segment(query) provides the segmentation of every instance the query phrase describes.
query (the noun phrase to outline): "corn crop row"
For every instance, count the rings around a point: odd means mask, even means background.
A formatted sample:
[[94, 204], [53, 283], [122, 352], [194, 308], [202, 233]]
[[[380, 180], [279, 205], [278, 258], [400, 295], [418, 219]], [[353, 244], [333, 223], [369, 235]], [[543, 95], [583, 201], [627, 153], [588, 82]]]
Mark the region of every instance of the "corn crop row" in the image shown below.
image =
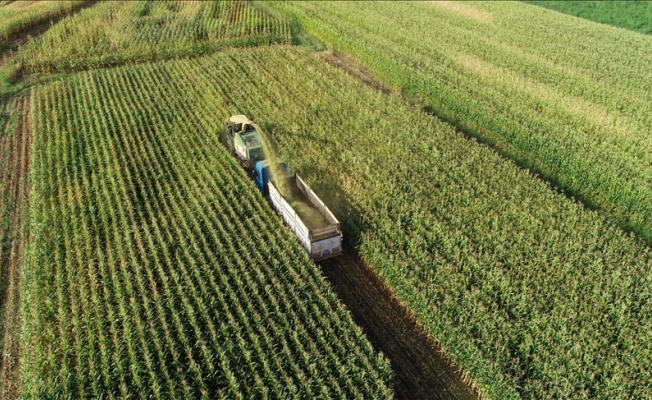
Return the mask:
[[[304, 176], [342, 222], [348, 238], [360, 244], [361, 255], [378, 271], [400, 299], [487, 396], [497, 398], [652, 398], [652, 376], [646, 366], [652, 364], [652, 290], [652, 255], [645, 242], [610, 225], [600, 215], [565, 197], [525, 170], [504, 159], [485, 146], [468, 139], [416, 107], [407, 106], [400, 98], [381, 94], [324, 63], [318, 56], [288, 46], [223, 52], [212, 57], [160, 65], [159, 74], [181, 86], [187, 103], [212, 115], [220, 114], [223, 107], [255, 117], [270, 137], [279, 154], [299, 171], [311, 171]], [[226, 105], [213, 103], [214, 98], [224, 99]]]
[[59, 1], [37, 2], [31, 3], [27, 2], [19, 1], [0, 5], [0, 46], [4, 45], [10, 40], [21, 33], [52, 18], [78, 6], [81, 1]]
[[35, 89], [33, 100], [35, 136], [33, 174], [34, 189], [32, 221], [36, 227], [25, 270], [23, 394], [33, 398], [298, 398], [391, 398], [389, 363], [375, 352], [299, 245], [221, 144], [217, 132], [229, 110], [221, 97], [202, 98], [209, 104], [218, 105], [217, 114], [188, 95], [200, 84], [181, 63], [170, 67], [151, 65], [78, 74], [67, 81]]
[[[419, 101], [432, 113], [455, 125], [466, 133], [492, 145], [507, 156], [567, 191], [591, 207], [611, 215], [616, 223], [652, 242], [652, 160], [649, 150], [652, 146], [649, 133], [652, 129], [652, 52], [652, 37], [584, 21], [527, 4], [418, 2], [280, 2], [273, 5], [297, 20], [331, 47], [349, 55], [371, 70], [378, 79]], [[410, 15], [409, 22], [397, 16]]]
[[79, 69], [121, 63], [129, 60], [158, 59], [203, 53], [228, 46], [246, 46], [290, 41], [291, 33], [288, 23], [270, 15], [248, 2], [232, 1], [207, 2], [197, 1], [136, 1], [132, 2], [109, 2], [97, 5], [73, 17], [60, 22], [41, 37], [21, 49], [16, 58], [27, 68], [38, 71], [46, 71], [66, 69]]

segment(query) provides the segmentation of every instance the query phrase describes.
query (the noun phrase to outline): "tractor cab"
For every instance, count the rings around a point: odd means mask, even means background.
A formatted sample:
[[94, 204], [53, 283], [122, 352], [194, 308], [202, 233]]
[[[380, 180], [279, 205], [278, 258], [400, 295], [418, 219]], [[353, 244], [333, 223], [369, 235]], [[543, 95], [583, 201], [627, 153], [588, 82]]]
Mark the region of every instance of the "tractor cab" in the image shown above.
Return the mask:
[[255, 162], [264, 159], [264, 152], [263, 145], [259, 132], [258, 134], [256, 124], [245, 115], [232, 115], [226, 123], [226, 141], [229, 149], [238, 159], [245, 169], [251, 169]]
[[232, 115], [227, 122], [227, 130], [233, 134], [242, 134], [248, 132], [255, 131], [254, 125], [253, 127], [254, 122], [250, 120], [247, 116], [243, 115]]

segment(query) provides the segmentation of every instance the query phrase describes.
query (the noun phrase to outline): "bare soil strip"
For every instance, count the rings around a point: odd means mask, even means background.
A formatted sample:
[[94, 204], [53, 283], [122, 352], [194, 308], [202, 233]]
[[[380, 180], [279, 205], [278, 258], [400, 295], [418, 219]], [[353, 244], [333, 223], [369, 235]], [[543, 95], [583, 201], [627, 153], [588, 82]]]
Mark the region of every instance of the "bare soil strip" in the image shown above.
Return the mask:
[[0, 235], [0, 347], [2, 351], [0, 355], [0, 398], [5, 400], [17, 398], [19, 394], [19, 356], [21, 347], [20, 336], [21, 317], [20, 312], [20, 292], [23, 264], [23, 255], [28, 233], [25, 227], [25, 218], [29, 193], [28, 178], [31, 155], [32, 137], [29, 116], [30, 97], [27, 96], [18, 100], [17, 108], [20, 116], [16, 132], [0, 132], [0, 153], [2, 169], [0, 173], [0, 229], [4, 231]]
[[36, 21], [34, 25], [26, 27], [25, 31], [16, 36], [10, 41], [4, 45], [0, 46], [0, 64], [2, 64], [7, 55], [26, 43], [30, 37], [35, 38], [39, 36], [49, 29], [52, 25], [57, 23], [62, 19], [92, 5], [96, 4], [100, 0], [91, 0], [80, 4], [73, 8], [51, 16], [44, 20]]
[[478, 396], [465, 382], [461, 374], [441, 352], [439, 346], [433, 342], [417, 323], [407, 309], [401, 305], [373, 270], [361, 260], [353, 249], [346, 247], [344, 255], [321, 264], [323, 270], [338, 296], [351, 311], [355, 321], [363, 330], [376, 350], [381, 351], [390, 361], [395, 375], [394, 386], [398, 399], [474, 399]]

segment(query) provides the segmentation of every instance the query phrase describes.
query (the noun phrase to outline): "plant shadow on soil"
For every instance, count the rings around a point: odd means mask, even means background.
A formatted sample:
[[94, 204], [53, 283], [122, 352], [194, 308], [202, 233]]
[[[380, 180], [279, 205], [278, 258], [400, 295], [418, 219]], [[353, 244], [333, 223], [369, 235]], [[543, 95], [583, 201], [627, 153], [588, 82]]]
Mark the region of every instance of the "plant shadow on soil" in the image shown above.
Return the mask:
[[[463, 380], [461, 374], [441, 352], [441, 347], [430, 338], [406, 307], [399, 302], [371, 265], [364, 261], [358, 251], [362, 233], [369, 229], [363, 218], [363, 213], [352, 202], [341, 186], [338, 175], [328, 174], [314, 166], [302, 166], [298, 172], [305, 177], [318, 177], [311, 187], [337, 217], [340, 222], [344, 237], [344, 254], [318, 264], [338, 297], [351, 312], [355, 323], [360, 326], [376, 351], [382, 352], [390, 362], [394, 376], [393, 386], [398, 399], [474, 399], [478, 396]], [[266, 125], [266, 130], [281, 135], [296, 135], [282, 126]], [[267, 140], [273, 150], [279, 146], [272, 136]]]

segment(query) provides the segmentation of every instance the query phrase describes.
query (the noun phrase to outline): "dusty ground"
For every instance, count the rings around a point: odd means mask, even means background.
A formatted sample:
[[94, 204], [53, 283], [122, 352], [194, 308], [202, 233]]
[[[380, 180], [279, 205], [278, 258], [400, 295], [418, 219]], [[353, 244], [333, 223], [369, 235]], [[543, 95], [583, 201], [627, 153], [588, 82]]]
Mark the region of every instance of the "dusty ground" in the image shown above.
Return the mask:
[[20, 289], [24, 250], [28, 232], [25, 228], [25, 217], [29, 195], [29, 187], [28, 178], [30, 162], [32, 137], [29, 120], [29, 111], [30, 97], [26, 96], [15, 101], [13, 112], [18, 115], [17, 125], [9, 123], [7, 114], [3, 113], [3, 123], [0, 128], [0, 330], [0, 399], [12, 399], [18, 396], [20, 340]]

